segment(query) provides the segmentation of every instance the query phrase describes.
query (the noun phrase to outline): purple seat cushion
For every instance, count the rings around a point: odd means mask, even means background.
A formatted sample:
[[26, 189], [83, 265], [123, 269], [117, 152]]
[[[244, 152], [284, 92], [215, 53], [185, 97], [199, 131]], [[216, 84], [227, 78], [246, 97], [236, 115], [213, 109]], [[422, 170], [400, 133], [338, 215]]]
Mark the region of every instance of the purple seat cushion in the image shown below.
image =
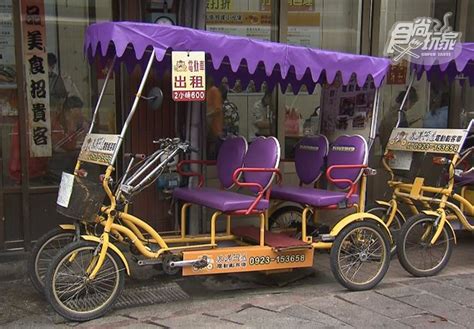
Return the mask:
[[[224, 212], [228, 212], [240, 210], [245, 210], [249, 208], [251, 204], [255, 201], [255, 197], [234, 192], [210, 188], [205, 187], [201, 188], [178, 188], [173, 191], [173, 197], [180, 200], [218, 210]], [[256, 210], [267, 210], [269, 205], [269, 200], [262, 199], [257, 205]]]
[[237, 137], [228, 137], [223, 143], [219, 149], [216, 166], [217, 170], [217, 175], [222, 187], [226, 189], [230, 189], [234, 184], [233, 179], [233, 175], [236, 169], [242, 167], [243, 161], [248, 148], [247, 142], [244, 137], [239, 136]]
[[465, 173], [463, 174], [465, 175], [458, 175], [458, 174], [454, 176], [455, 180], [455, 182], [459, 185], [463, 186], [468, 185], [474, 185], [474, 171], [470, 171]]
[[[332, 205], [336, 205], [340, 202], [344, 201], [346, 194], [345, 192], [331, 191], [313, 188], [314, 187], [281, 186], [274, 186], [271, 191], [271, 198], [274, 199], [289, 201], [310, 205], [316, 207], [324, 207]], [[349, 198], [349, 203], [357, 203], [360, 196], [354, 194]]]
[[[333, 165], [360, 165], [367, 164], [368, 148], [366, 141], [362, 136], [358, 135], [347, 136], [346, 134], [338, 137], [332, 144], [328, 153], [327, 160], [327, 164], [328, 168]], [[361, 176], [363, 169], [334, 169], [331, 173], [331, 178], [342, 178], [349, 179], [352, 181], [357, 181]], [[345, 189], [351, 185], [347, 183], [334, 183], [338, 188]]]
[[303, 184], [312, 184], [319, 179], [324, 168], [325, 160], [329, 147], [328, 141], [326, 137], [321, 135], [311, 136], [302, 138], [297, 144], [295, 148], [295, 166], [298, 177]]
[[[275, 137], [259, 137], [251, 142], [248, 148], [248, 150], [244, 159], [244, 163], [243, 167], [252, 168], [278, 168], [280, 157], [280, 145], [278, 141]], [[271, 184], [274, 174], [267, 172], [243, 172], [244, 181], [247, 182], [258, 183], [265, 189]], [[254, 193], [258, 192], [258, 188], [250, 188]]]

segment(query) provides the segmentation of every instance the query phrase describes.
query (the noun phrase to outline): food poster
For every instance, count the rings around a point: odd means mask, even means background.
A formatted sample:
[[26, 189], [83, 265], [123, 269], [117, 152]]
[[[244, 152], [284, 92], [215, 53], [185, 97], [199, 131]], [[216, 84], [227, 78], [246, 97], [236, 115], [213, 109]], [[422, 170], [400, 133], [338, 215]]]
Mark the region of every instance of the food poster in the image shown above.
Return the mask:
[[344, 135], [358, 134], [368, 139], [370, 132], [376, 89], [373, 80], [369, 77], [362, 87], [358, 85], [354, 75], [347, 84], [343, 86], [340, 74], [338, 74], [332, 84], [324, 84], [322, 88], [321, 101], [322, 122], [321, 131], [325, 135], [332, 141], [339, 136]]
[[44, 0], [31, 0], [22, 2], [22, 25], [24, 32], [23, 42], [24, 46], [23, 62], [25, 66], [25, 73], [27, 94], [27, 104], [28, 126], [30, 157], [50, 157], [52, 153], [49, 83], [48, 67], [46, 45], [45, 13]]

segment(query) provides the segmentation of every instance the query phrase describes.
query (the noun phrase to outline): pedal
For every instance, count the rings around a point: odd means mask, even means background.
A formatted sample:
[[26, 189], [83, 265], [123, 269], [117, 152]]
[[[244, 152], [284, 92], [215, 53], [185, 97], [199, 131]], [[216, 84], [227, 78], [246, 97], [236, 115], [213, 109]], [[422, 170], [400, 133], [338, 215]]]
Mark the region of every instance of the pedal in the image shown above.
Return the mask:
[[329, 234], [322, 234], [317, 237], [321, 240], [319, 241], [326, 242], [333, 242], [335, 239], [335, 237]]
[[144, 266], [155, 265], [162, 264], [162, 260], [160, 259], [146, 259], [144, 260], [138, 260], [137, 263], [140, 266]]
[[183, 267], [192, 266], [198, 269], [200, 269], [206, 267], [210, 263], [209, 259], [205, 256], [201, 257], [203, 258], [192, 260], [172, 261], [168, 264], [171, 268], [178, 267]]

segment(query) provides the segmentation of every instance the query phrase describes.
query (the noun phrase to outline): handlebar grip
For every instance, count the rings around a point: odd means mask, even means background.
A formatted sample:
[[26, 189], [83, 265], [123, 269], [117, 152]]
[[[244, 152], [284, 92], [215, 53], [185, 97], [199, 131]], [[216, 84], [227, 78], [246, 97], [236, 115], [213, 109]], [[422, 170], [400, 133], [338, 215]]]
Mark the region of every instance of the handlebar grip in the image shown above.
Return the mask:
[[189, 150], [192, 152], [197, 153], [199, 153], [199, 149], [195, 148], [191, 146], [189, 146]]
[[125, 153], [124, 156], [130, 158], [138, 159], [141, 160], [145, 159], [146, 155], [145, 154], [141, 154], [137, 153], [136, 154], [130, 153]]

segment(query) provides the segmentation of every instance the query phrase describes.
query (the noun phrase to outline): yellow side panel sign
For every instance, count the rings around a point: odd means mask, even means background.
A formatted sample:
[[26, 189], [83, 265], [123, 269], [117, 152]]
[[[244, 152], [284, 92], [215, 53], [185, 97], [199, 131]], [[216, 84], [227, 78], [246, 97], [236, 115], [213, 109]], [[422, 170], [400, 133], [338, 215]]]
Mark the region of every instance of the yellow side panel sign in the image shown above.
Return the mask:
[[183, 260], [188, 260], [201, 259], [204, 255], [209, 259], [209, 263], [207, 267], [200, 269], [189, 266], [183, 268], [183, 276], [216, 274], [223, 273], [231, 273], [257, 271], [262, 271], [310, 267], [313, 265], [313, 257], [314, 253], [313, 249], [294, 250], [285, 252], [276, 252], [270, 247], [248, 246], [243, 247], [221, 248], [210, 250], [183, 252]]

